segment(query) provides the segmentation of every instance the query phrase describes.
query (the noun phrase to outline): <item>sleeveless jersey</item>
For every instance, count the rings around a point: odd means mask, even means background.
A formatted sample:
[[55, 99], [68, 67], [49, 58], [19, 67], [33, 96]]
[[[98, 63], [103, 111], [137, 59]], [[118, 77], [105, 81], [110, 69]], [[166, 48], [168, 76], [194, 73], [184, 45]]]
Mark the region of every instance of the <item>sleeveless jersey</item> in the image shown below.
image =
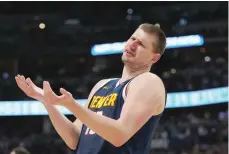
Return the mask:
[[[151, 117], [145, 125], [133, 136], [124, 144], [120, 147], [116, 147], [111, 144], [91, 130], [85, 125], [82, 126], [82, 129], [76, 149], [75, 154], [149, 154], [151, 149], [151, 144], [154, 133], [157, 125], [162, 114], [155, 116]], [[88, 108], [98, 114], [100, 114], [116, 120], [119, 119], [123, 104], [124, 104], [123, 91], [125, 85], [129, 83], [131, 79], [124, 82], [116, 86], [119, 79], [115, 79], [110, 81], [103, 86], [95, 93], [90, 102]]]

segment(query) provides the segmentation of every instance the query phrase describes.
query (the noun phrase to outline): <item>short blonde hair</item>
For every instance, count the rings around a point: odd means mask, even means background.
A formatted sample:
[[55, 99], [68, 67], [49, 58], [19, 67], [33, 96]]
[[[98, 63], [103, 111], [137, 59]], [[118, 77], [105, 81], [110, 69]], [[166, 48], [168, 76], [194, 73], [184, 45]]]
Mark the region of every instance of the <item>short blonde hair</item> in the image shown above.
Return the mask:
[[160, 54], [161, 56], [164, 53], [166, 45], [166, 36], [163, 30], [161, 29], [159, 24], [155, 24], [155, 25], [147, 23], [143, 23], [145, 24], [141, 24], [138, 28], [140, 28], [141, 29], [147, 33], [151, 34], [155, 34], [158, 40], [157, 44], [157, 48], [156, 52]]

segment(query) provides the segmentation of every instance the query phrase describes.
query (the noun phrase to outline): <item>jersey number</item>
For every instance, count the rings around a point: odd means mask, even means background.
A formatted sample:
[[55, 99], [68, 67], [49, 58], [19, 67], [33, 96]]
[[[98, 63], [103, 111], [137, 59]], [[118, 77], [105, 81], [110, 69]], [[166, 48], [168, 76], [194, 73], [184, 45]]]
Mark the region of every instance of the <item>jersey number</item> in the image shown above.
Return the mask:
[[[87, 127], [85, 134], [86, 135], [91, 135], [95, 134], [95, 132], [88, 128]], [[103, 115], [103, 111], [99, 111], [95, 113], [98, 113], [96, 114]]]

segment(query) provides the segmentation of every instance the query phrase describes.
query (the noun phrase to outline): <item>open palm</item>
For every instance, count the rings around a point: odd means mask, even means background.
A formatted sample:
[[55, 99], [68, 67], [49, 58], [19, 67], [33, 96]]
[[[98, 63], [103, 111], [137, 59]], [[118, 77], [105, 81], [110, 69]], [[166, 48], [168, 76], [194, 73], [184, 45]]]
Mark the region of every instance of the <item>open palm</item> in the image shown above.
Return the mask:
[[44, 101], [42, 100], [44, 93], [43, 89], [42, 89], [38, 87], [32, 82], [30, 78], [24, 79], [26, 78], [22, 75], [17, 75], [15, 78], [17, 84], [20, 89], [28, 96], [35, 99], [39, 100], [40, 101]]
[[64, 89], [62, 88], [60, 88], [60, 93], [63, 94], [59, 96], [54, 93], [49, 83], [50, 82], [44, 81], [43, 83], [44, 97], [44, 101], [48, 103], [53, 104], [65, 106], [68, 103], [72, 102], [73, 100], [72, 94]]

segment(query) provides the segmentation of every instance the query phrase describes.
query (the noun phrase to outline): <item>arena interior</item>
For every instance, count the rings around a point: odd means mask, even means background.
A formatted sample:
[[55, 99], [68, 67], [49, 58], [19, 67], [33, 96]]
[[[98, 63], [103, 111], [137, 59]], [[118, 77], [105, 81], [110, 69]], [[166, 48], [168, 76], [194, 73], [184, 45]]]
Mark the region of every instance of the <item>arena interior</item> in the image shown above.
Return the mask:
[[[48, 117], [41, 104], [28, 97], [18, 88], [14, 78], [18, 73], [30, 78], [41, 87], [44, 80], [50, 81], [55, 92], [59, 93], [58, 88], [63, 87], [72, 93], [75, 99], [80, 99], [83, 104], [91, 89], [98, 80], [106, 78], [120, 77], [122, 70], [123, 64], [120, 58], [123, 44], [141, 23], [159, 23], [169, 39], [168, 46], [160, 61], [152, 67], [152, 71], [162, 78], [168, 92], [167, 105], [152, 143], [152, 154], [226, 154], [228, 150], [228, 29], [228, 2], [223, 2], [0, 2], [0, 122], [0, 154], [9, 154], [11, 149], [20, 146], [26, 147], [33, 154], [73, 154], [53, 128]], [[76, 118], [66, 110], [62, 110], [73, 122]], [[94, 45], [109, 43], [104, 47]], [[180, 37], [186, 35], [187, 39]]]

